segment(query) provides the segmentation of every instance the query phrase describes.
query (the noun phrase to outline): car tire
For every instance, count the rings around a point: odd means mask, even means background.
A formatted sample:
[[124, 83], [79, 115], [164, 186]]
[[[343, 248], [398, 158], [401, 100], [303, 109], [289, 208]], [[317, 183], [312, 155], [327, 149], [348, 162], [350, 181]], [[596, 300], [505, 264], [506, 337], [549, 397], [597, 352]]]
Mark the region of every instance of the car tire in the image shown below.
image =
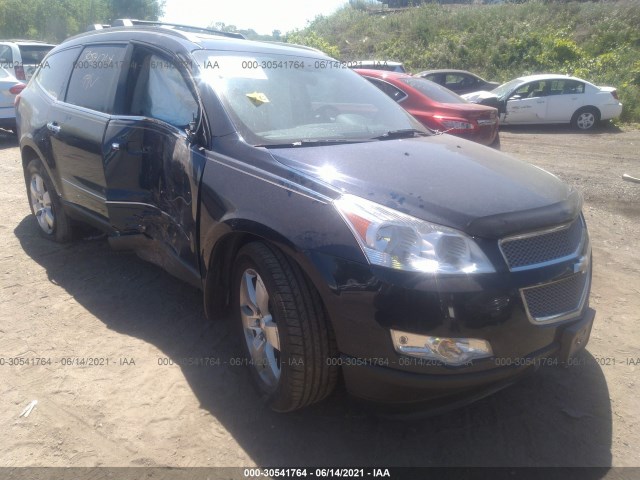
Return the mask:
[[64, 211], [60, 199], [48, 173], [39, 159], [33, 159], [27, 165], [24, 172], [27, 193], [32, 213], [36, 219], [38, 224], [39, 230], [44, 237], [62, 243], [71, 240], [72, 236], [72, 231], [71, 220]]
[[489, 146], [494, 149], [499, 150], [501, 149], [501, 142], [499, 132], [497, 132], [496, 135], [495, 139], [493, 141]]
[[274, 411], [285, 412], [296, 410], [322, 400], [332, 392], [337, 382], [338, 368], [333, 360], [337, 355], [335, 338], [318, 293], [297, 265], [278, 250], [259, 242], [246, 244], [239, 252], [235, 260], [231, 296], [236, 320], [241, 332], [240, 338], [246, 361], [251, 371], [254, 382], [266, 404]]
[[579, 130], [584, 131], [589, 131], [594, 129], [598, 126], [600, 119], [600, 112], [594, 107], [585, 107], [576, 111], [573, 116], [571, 122], [572, 127]]

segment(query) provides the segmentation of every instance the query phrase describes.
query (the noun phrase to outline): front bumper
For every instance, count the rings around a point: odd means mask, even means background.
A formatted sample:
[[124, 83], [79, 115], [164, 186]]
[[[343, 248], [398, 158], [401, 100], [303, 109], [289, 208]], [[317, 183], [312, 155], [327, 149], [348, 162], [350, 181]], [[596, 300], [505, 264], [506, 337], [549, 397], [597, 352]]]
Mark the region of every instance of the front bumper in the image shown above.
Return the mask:
[[[401, 407], [429, 409], [449, 408], [484, 396], [508, 385], [541, 366], [561, 364], [586, 344], [595, 314], [588, 302], [591, 280], [590, 243], [585, 240], [581, 251], [574, 256], [538, 268], [510, 271], [504, 263], [497, 242], [486, 242], [484, 250], [497, 268], [496, 273], [447, 277], [400, 271], [358, 263], [326, 255], [313, 255], [314, 264], [324, 275], [324, 291], [322, 295], [335, 332], [347, 390], [354, 396], [371, 402]], [[399, 354], [394, 347], [390, 330], [441, 338], [465, 338], [485, 340], [490, 343], [493, 355], [455, 366]], [[548, 316], [543, 295], [553, 290], [548, 305], [564, 305], [562, 299], [575, 293], [571, 285], [582, 286], [575, 303], [567, 307], [568, 315]], [[541, 295], [522, 294], [532, 289]], [[578, 283], [566, 282], [579, 277]]]
[[509, 358], [493, 359], [496, 368], [466, 373], [458, 368], [455, 373], [441, 375], [401, 371], [378, 364], [370, 360], [360, 359], [342, 355], [341, 362], [347, 388], [351, 395], [374, 405], [384, 405], [387, 411], [403, 413], [417, 411], [427, 411], [431, 413], [438, 413], [465, 405], [491, 394], [514, 383], [543, 366], [567, 365], [572, 357], [586, 346], [596, 312], [588, 307], [582, 317], [567, 324], [558, 329], [556, 341], [544, 348], [520, 358]]

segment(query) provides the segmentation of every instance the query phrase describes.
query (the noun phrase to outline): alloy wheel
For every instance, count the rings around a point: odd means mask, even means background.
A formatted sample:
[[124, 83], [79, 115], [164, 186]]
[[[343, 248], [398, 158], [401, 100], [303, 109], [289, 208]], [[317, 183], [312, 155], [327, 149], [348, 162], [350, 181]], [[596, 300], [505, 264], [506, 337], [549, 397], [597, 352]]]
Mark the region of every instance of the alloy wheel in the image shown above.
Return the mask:
[[33, 173], [31, 177], [30, 186], [30, 194], [33, 210], [39, 225], [43, 232], [49, 235], [53, 233], [55, 226], [55, 216], [50, 194], [46, 187], [43, 177], [37, 173]]
[[246, 269], [241, 276], [240, 289], [240, 313], [243, 326], [244, 336], [250, 355], [250, 362], [266, 385], [270, 388], [275, 388], [278, 383], [281, 371], [280, 358], [280, 345], [278, 327], [270, 311], [269, 294], [259, 274], [254, 269]]
[[593, 127], [596, 121], [594, 114], [591, 112], [582, 112], [578, 117], [576, 121], [578, 128], [582, 130], [587, 130]]

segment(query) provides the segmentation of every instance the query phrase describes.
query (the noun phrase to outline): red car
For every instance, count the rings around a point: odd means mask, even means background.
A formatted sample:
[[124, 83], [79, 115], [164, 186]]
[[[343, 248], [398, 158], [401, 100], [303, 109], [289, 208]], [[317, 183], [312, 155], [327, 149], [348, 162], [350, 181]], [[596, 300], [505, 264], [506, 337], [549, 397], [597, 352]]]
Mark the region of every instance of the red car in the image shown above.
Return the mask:
[[447, 89], [431, 81], [406, 74], [376, 70], [362, 69], [354, 70], [367, 79], [396, 101], [406, 110], [424, 125], [430, 129], [451, 134], [486, 145], [498, 148], [500, 144], [498, 129], [498, 112], [496, 108], [471, 103]]

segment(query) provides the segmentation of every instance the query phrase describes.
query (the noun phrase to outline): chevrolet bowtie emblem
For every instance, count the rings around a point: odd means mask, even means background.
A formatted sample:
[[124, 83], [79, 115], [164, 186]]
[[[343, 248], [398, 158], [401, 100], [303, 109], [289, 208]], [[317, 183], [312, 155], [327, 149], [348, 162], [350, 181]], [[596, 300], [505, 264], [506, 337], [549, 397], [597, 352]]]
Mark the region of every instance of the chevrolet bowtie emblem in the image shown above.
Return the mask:
[[588, 269], [589, 265], [589, 257], [585, 255], [580, 258], [573, 266], [573, 272], [576, 273], [580, 272], [581, 273], [586, 273]]

